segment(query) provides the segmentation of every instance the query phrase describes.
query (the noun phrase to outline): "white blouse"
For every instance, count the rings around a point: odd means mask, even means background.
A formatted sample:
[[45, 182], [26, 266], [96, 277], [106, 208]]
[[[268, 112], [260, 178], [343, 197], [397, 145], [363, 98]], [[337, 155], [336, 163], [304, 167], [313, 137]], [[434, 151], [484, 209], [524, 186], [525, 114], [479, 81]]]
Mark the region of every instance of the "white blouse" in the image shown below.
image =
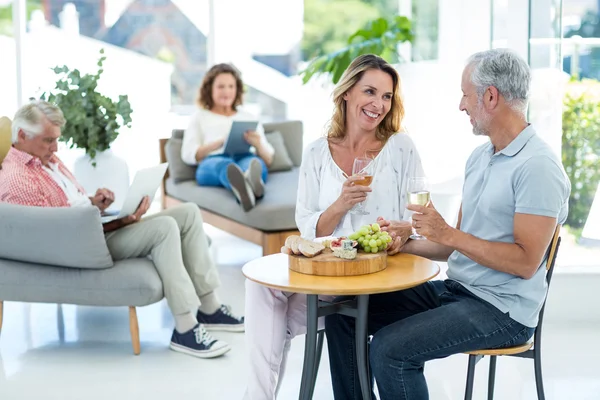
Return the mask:
[[[247, 121], [256, 121], [258, 118], [252, 114], [239, 109], [233, 116], [226, 116], [215, 113], [205, 109], [199, 109], [191, 118], [188, 128], [185, 130], [182, 143], [181, 157], [184, 162], [189, 165], [197, 165], [198, 163], [195, 158], [198, 148], [205, 145], [220, 139], [226, 139], [230, 131], [234, 120]], [[274, 152], [273, 148], [266, 139], [263, 126], [259, 123], [257, 128], [257, 132], [261, 137], [262, 143], [270, 154]], [[223, 154], [224, 148], [222, 147], [210, 153], [210, 155]], [[251, 152], [256, 152], [255, 148], [251, 146]]]
[[[364, 205], [369, 215], [355, 215], [350, 212], [346, 213], [331, 236], [348, 236], [362, 226], [376, 222], [379, 216], [389, 220], [408, 220], [411, 212], [406, 210], [408, 177], [425, 176], [417, 150], [411, 138], [406, 133], [398, 133], [391, 137], [373, 161], [374, 180], [371, 185], [372, 192], [368, 193]], [[295, 219], [302, 237], [315, 240], [317, 223], [322, 213], [340, 196], [345, 178], [343, 172], [333, 160], [326, 137], [320, 138], [312, 143], [304, 150], [299, 179]]]

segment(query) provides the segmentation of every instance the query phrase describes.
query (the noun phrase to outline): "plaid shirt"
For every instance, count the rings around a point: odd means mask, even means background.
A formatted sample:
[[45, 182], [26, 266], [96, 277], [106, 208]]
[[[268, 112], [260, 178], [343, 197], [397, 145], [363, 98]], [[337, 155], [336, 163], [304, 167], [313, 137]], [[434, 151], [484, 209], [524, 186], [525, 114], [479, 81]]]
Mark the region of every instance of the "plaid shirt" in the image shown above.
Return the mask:
[[[69, 207], [70, 205], [66, 194], [49, 173], [44, 170], [40, 159], [11, 147], [1, 166], [0, 173], [0, 202], [29, 206], [48, 207]], [[49, 162], [57, 164], [60, 171], [73, 182], [81, 193], [85, 193], [84, 189], [79, 185], [74, 177], [63, 164], [58, 157], [54, 155]]]

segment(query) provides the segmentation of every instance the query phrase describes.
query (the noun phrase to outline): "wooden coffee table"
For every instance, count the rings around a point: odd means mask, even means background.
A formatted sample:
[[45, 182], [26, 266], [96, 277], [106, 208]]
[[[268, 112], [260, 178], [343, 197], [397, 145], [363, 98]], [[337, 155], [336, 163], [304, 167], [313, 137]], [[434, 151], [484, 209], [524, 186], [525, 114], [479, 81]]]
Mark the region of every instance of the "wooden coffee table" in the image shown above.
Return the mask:
[[[359, 379], [364, 400], [371, 400], [371, 391], [368, 366], [367, 349], [367, 324], [369, 295], [396, 291], [415, 287], [430, 280], [438, 274], [440, 270], [437, 264], [427, 259], [413, 255], [401, 254], [387, 257], [387, 269], [372, 274], [344, 277], [306, 275], [289, 270], [288, 265], [288, 256], [284, 254], [275, 254], [256, 259], [244, 265], [243, 273], [247, 279], [267, 287], [287, 292], [307, 294], [307, 330], [303, 370], [300, 393], [300, 400], [311, 399], [313, 394], [323, 341], [323, 332], [318, 332], [318, 318], [336, 313], [356, 317], [356, 347]], [[325, 302], [318, 299], [318, 295], [355, 296], [352, 300], [338, 302]]]

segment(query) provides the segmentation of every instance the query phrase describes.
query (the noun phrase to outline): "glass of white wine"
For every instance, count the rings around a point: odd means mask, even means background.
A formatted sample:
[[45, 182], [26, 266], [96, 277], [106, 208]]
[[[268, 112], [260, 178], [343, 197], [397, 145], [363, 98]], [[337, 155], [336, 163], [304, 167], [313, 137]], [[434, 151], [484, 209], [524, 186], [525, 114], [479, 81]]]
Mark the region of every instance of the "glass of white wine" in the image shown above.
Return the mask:
[[[410, 177], [408, 183], [407, 189], [409, 198], [408, 201], [409, 204], [414, 205], [427, 206], [430, 201], [430, 189], [428, 181], [425, 177]], [[418, 240], [426, 239], [424, 236], [417, 234], [413, 226], [413, 233], [410, 237], [411, 239]]]
[[[352, 174], [353, 176], [357, 175], [362, 176], [362, 179], [355, 181], [355, 185], [366, 186], [370, 186], [373, 180], [372, 159], [367, 157], [357, 157], [354, 161], [353, 166], [353, 170]], [[363, 202], [356, 204], [351, 210], [351, 214], [362, 215], [369, 215], [369, 213], [365, 210]]]

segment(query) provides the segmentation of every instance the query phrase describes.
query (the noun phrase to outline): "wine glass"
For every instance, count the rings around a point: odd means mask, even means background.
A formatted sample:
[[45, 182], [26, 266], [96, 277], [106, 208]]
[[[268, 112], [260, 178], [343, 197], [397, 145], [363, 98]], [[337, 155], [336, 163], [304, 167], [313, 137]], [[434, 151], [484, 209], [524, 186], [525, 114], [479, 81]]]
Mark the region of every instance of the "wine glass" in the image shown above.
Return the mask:
[[[425, 177], [413, 177], [409, 178], [407, 190], [408, 192], [408, 204], [414, 205], [427, 206], [430, 201], [430, 189], [428, 181]], [[423, 236], [418, 234], [413, 227], [412, 229], [413, 233], [410, 237], [411, 239], [418, 240], [427, 239]]]
[[[373, 178], [372, 163], [373, 159], [366, 157], [358, 157], [354, 159], [352, 176], [359, 175], [363, 178], [354, 182], [355, 185], [368, 186], [372, 183]], [[351, 214], [362, 215], [369, 215], [369, 213], [365, 210], [364, 206], [364, 202], [356, 204], [351, 210]]]

